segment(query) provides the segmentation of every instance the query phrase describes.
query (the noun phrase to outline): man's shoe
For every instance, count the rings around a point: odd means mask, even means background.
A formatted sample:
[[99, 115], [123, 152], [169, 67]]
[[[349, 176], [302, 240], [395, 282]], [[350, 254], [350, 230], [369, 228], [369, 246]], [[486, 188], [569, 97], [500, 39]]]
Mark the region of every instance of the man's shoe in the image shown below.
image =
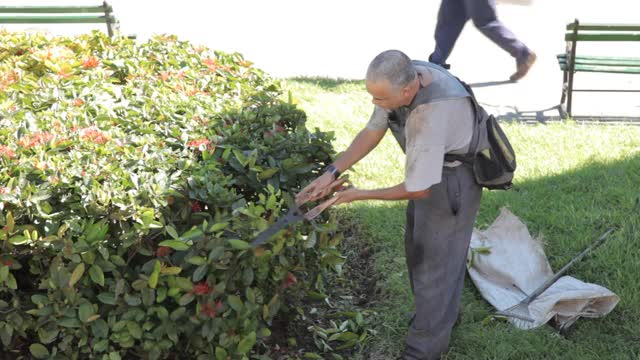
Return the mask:
[[450, 69], [450, 64], [442, 63], [437, 62], [432, 60], [432, 58], [433, 54], [429, 56], [429, 62], [440, 66], [445, 69], [448, 70]]
[[532, 51], [531, 54], [527, 56], [527, 57], [523, 63], [517, 64], [517, 71], [513, 74], [510, 76], [510, 80], [515, 82], [523, 78], [529, 71], [532, 66], [535, 62], [537, 58], [536, 54]]

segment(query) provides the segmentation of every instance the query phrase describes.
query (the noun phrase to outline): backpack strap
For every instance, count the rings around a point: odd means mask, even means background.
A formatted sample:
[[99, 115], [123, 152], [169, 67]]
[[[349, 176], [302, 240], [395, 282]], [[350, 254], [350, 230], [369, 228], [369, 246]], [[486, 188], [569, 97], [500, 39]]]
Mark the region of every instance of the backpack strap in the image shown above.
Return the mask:
[[473, 164], [474, 159], [476, 154], [479, 142], [479, 125], [482, 120], [482, 112], [480, 111], [480, 107], [470, 86], [458, 78], [456, 78], [463, 86], [468, 93], [473, 107], [475, 116], [473, 124], [472, 136], [467, 153], [463, 155], [461, 154], [445, 154], [444, 160], [448, 162], [459, 161], [468, 164]]

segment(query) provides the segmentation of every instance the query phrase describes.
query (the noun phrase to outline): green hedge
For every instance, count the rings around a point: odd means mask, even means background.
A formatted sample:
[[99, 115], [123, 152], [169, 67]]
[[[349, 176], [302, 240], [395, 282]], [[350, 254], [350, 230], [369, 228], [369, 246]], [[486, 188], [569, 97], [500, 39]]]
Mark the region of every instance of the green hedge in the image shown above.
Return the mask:
[[344, 259], [336, 249], [341, 238], [334, 221], [326, 216], [314, 223], [305, 223], [282, 232], [265, 245], [254, 250], [247, 243], [285, 212], [294, 192], [313, 177], [332, 157], [331, 134], [307, 131], [304, 113], [281, 99], [280, 85], [237, 54], [226, 54], [195, 46], [171, 36], [160, 36], [140, 45], [126, 38], [111, 39], [97, 32], [73, 38], [0, 32], [0, 338], [4, 353], [14, 357], [68, 359], [170, 358], [235, 359], [259, 354], [270, 333], [270, 320], [290, 303], [321, 287], [322, 273], [340, 266]]

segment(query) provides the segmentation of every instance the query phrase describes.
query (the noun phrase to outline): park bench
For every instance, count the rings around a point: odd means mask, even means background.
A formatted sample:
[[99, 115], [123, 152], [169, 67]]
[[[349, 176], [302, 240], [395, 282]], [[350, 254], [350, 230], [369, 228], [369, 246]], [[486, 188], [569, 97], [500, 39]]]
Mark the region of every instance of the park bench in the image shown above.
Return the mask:
[[579, 72], [612, 73], [631, 74], [640, 74], [640, 58], [630, 57], [576, 55], [577, 43], [586, 41], [593, 42], [640, 42], [640, 24], [580, 24], [577, 18], [573, 23], [569, 23], [566, 28], [565, 38], [566, 44], [566, 53], [557, 55], [560, 68], [564, 72], [562, 93], [560, 105], [562, 118], [571, 117], [573, 92], [640, 92], [640, 90], [622, 89], [574, 89], [574, 73]]
[[111, 6], [105, 1], [102, 5], [90, 6], [0, 6], [0, 24], [90, 24], [105, 23], [107, 27], [107, 32], [109, 36], [113, 36], [118, 26], [118, 22], [112, 14], [113, 10]]

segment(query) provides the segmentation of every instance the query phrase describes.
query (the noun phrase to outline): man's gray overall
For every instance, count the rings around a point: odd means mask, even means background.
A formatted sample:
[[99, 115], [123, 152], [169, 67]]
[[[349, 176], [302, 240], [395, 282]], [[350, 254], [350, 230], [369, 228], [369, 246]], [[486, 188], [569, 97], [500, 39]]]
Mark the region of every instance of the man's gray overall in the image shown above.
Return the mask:
[[[447, 351], [451, 331], [458, 315], [460, 298], [464, 281], [467, 252], [482, 192], [481, 187], [475, 183], [471, 168], [466, 165], [453, 166], [445, 162], [441, 182], [431, 187], [431, 193], [427, 198], [409, 201], [406, 213], [405, 249], [409, 275], [415, 302], [416, 314], [411, 323], [402, 359], [437, 359]], [[447, 73], [446, 80], [432, 83], [421, 89], [410, 106], [395, 110], [389, 120], [389, 127], [401, 147], [405, 151], [405, 122], [410, 112], [419, 104], [463, 98], [470, 96], [456, 78]], [[437, 71], [444, 72], [440, 67], [424, 62], [413, 62]]]

